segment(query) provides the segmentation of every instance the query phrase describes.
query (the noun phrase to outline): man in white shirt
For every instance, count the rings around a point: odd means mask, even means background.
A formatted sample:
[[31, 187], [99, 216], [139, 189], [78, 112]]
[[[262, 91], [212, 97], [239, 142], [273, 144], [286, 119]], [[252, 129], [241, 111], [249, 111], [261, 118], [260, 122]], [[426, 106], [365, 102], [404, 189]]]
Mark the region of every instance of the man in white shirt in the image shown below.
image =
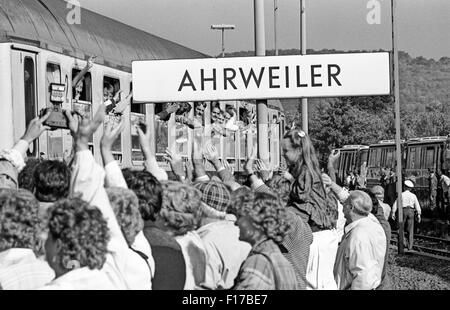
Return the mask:
[[443, 212], [444, 216], [449, 214], [450, 212], [450, 178], [446, 175], [443, 173], [442, 172], [440, 179], [442, 186], [444, 201]]
[[[409, 191], [414, 187], [414, 183], [410, 180], [406, 180], [404, 183], [404, 190], [402, 194], [403, 217], [405, 225], [404, 229], [408, 234], [408, 249], [412, 251], [413, 245], [414, 221], [415, 211], [417, 214], [417, 219], [420, 224], [421, 218], [421, 208], [416, 195]], [[397, 204], [397, 200], [393, 203], [392, 214], [392, 219], [395, 220], [396, 218]]]
[[334, 276], [339, 290], [372, 290], [377, 288], [381, 282], [382, 271], [384, 263], [384, 258], [386, 254], [386, 236], [378, 220], [371, 214], [372, 202], [369, 195], [361, 191], [357, 190], [351, 192], [343, 207], [344, 215], [347, 221], [347, 225], [345, 228], [345, 233], [338, 249], [334, 266]]

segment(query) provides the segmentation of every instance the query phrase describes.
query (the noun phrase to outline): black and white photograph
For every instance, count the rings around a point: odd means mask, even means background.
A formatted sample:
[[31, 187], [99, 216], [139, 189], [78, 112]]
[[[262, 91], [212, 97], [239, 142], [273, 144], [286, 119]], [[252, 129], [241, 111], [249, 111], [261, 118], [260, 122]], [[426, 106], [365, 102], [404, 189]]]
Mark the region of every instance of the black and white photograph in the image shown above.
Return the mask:
[[270, 291], [336, 291], [340, 290], [437, 291], [450, 290], [450, 0], [14, 0], [0, 0], [0, 290], [25, 291], [159, 290], [150, 297], [175, 306], [217, 307], [278, 305], [280, 300], [298, 301], [299, 292], [279, 296]]

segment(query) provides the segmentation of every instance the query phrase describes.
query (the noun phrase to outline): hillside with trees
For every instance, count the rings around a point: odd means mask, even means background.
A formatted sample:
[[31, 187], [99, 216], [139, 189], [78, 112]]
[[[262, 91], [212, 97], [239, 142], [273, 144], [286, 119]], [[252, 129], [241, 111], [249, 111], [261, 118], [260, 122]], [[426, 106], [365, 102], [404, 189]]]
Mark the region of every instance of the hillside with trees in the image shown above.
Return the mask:
[[[350, 97], [309, 99], [309, 127], [310, 135], [316, 147], [321, 154], [326, 154], [333, 148], [348, 144], [371, 144], [383, 139], [395, 139], [394, 114], [394, 99], [390, 96], [374, 96], [370, 97]], [[400, 70], [400, 96], [402, 127], [402, 139], [427, 136], [446, 135], [450, 134], [450, 57], [443, 57], [438, 61], [422, 57], [412, 58], [407, 52], [399, 52]], [[288, 124], [296, 123], [297, 126], [301, 126], [301, 108], [299, 99], [282, 100]], [[307, 50], [308, 54], [340, 53], [343, 51], [329, 50], [323, 50], [319, 51]], [[254, 52], [227, 53], [227, 57], [252, 56]], [[279, 55], [299, 55], [299, 50], [280, 50]], [[268, 51], [266, 55], [274, 55], [273, 51]]]

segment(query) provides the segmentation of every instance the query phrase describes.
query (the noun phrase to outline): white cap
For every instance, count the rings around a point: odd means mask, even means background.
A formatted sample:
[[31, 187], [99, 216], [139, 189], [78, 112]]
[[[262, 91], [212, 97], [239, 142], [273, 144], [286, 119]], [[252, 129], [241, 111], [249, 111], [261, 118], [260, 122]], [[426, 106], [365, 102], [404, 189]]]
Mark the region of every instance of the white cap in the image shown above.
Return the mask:
[[408, 187], [410, 188], [414, 188], [414, 183], [410, 180], [405, 180], [404, 184]]

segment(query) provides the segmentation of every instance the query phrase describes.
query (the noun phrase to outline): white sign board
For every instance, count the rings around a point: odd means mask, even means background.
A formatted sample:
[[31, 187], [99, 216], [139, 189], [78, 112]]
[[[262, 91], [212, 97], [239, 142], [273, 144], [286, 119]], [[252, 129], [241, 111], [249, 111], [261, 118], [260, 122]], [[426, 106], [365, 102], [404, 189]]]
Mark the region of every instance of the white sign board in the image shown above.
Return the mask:
[[133, 92], [134, 100], [139, 102], [209, 101], [214, 100], [257, 99], [270, 99], [289, 98], [386, 95], [390, 94], [390, 64], [389, 53], [385, 52], [378, 53], [360, 53], [290, 56], [218, 58], [163, 60], [133, 61], [132, 66]]

